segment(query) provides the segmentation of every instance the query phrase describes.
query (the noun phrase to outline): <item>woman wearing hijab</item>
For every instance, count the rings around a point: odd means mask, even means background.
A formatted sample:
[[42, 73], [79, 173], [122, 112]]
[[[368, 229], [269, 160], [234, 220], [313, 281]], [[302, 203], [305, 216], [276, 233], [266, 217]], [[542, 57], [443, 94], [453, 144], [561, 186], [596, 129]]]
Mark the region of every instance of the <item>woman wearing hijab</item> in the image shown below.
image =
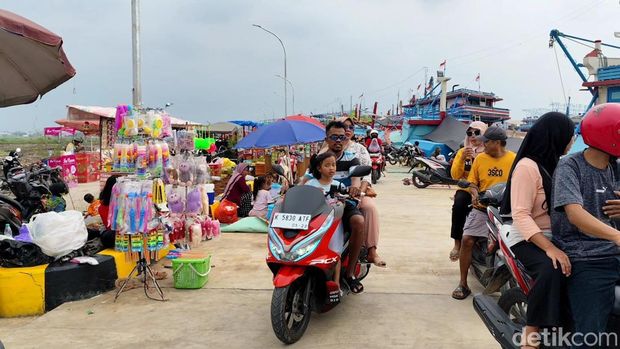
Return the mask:
[[[387, 265], [377, 253], [377, 249], [379, 237], [379, 215], [374, 198], [365, 195], [361, 200], [359, 207], [365, 219], [366, 238], [365, 245], [368, 251], [367, 261], [374, 264], [379, 267], [386, 267]], [[356, 158], [360, 160], [360, 165], [371, 166], [372, 162], [369, 154], [365, 146], [351, 140], [354, 135], [354, 123], [352, 119], [347, 117], [343, 117], [336, 120], [343, 122], [346, 127], [345, 134], [349, 140], [343, 145], [345, 150], [356, 154]], [[366, 180], [362, 179], [360, 190], [364, 192], [372, 185]]]
[[522, 348], [538, 348], [536, 341], [529, 340], [538, 335], [540, 327], [558, 327], [562, 325], [562, 291], [564, 283], [571, 272], [571, 265], [568, 257], [550, 241], [551, 224], [550, 219], [552, 183], [552, 177], [561, 156], [567, 154], [574, 141], [574, 124], [566, 115], [556, 112], [551, 112], [543, 115], [531, 128], [524, 139], [513, 165], [500, 212], [504, 214], [512, 214], [513, 222], [510, 232], [506, 239], [507, 244], [535, 282], [528, 295], [527, 321], [523, 334]]
[[236, 204], [238, 207], [237, 213], [239, 217], [247, 217], [252, 207], [252, 191], [246, 183], [245, 179], [249, 172], [247, 163], [239, 163], [235, 169], [225, 188], [222, 198], [222, 200], [226, 199]]
[[[451, 167], [451, 175], [453, 179], [467, 179], [472, 163], [476, 156], [485, 152], [484, 144], [477, 138], [485, 133], [488, 127], [485, 123], [478, 121], [474, 121], [469, 125], [464, 142], [464, 147], [458, 150]], [[454, 246], [449, 255], [451, 261], [457, 261], [459, 256], [464, 225], [471, 208], [472, 201], [470, 193], [466, 190], [458, 189], [454, 196], [454, 202], [452, 208], [452, 215], [451, 238], [454, 239]]]

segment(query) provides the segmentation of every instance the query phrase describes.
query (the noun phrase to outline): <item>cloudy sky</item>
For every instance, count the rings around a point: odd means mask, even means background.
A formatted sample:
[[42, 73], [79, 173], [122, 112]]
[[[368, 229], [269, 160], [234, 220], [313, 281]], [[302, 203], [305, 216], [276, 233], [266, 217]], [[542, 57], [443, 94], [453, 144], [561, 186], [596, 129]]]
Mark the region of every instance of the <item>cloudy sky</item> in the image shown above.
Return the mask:
[[[443, 60], [447, 60], [447, 74], [455, 85], [477, 89], [476, 76], [480, 72], [482, 89], [494, 92], [505, 99], [499, 106], [510, 108], [513, 118], [522, 118], [524, 109], [546, 107], [553, 102], [564, 103], [565, 95], [577, 103], [588, 104], [588, 95], [580, 90], [580, 80], [558, 47], [557, 53], [564, 86], [563, 91], [554, 50], [548, 48], [549, 30], [556, 28], [565, 33], [620, 45], [612, 32], [620, 30], [620, 3], [616, 0], [484, 0], [477, 1], [429, 0], [141, 0], [143, 105], [155, 107], [172, 102], [171, 112], [177, 116], [200, 122], [240, 119], [257, 120], [281, 116], [284, 112], [283, 83], [275, 74], [283, 74], [282, 50], [275, 38], [252, 26], [254, 22], [276, 33], [285, 43], [288, 56], [288, 77], [295, 89], [295, 113], [319, 113], [339, 110], [341, 102], [348, 110], [351, 96], [355, 104], [362, 93], [366, 107], [378, 100], [380, 111], [385, 111], [397, 102], [398, 94], [403, 100], [422, 82], [425, 66], [432, 75]], [[65, 51], [78, 72], [74, 78], [31, 105], [0, 109], [1, 130], [39, 130], [66, 115], [66, 104], [112, 106], [131, 102], [131, 0], [3, 0], [0, 7], [31, 19], [63, 37]], [[568, 41], [569, 48], [579, 60], [591, 49]], [[620, 57], [620, 51], [608, 51], [607, 55]], [[292, 100], [289, 89], [289, 115], [292, 111]]]

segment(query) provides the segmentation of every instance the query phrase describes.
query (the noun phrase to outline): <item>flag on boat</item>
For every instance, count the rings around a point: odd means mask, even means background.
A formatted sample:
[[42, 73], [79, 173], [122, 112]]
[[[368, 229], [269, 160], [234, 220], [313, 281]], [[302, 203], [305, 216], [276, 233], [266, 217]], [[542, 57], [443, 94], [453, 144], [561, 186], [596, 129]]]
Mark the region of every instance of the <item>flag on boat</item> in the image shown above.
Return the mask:
[[475, 79], [476, 82], [479, 82], [480, 80], [480, 73], [478, 73], [477, 77]]
[[422, 85], [420, 83], [417, 87], [417, 91], [419, 91], [420, 90]]
[[444, 60], [439, 66], [439, 68], [444, 70], [445, 72], [446, 64], [446, 60]]

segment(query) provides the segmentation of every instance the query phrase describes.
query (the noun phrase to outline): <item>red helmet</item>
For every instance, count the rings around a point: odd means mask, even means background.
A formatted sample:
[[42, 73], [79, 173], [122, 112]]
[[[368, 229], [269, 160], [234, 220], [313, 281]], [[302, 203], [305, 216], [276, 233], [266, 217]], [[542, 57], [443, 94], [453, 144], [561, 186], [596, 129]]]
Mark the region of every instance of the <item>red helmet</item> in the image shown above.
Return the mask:
[[614, 157], [620, 157], [620, 103], [606, 103], [595, 106], [587, 112], [581, 124], [581, 133], [585, 143], [589, 146], [605, 152]]

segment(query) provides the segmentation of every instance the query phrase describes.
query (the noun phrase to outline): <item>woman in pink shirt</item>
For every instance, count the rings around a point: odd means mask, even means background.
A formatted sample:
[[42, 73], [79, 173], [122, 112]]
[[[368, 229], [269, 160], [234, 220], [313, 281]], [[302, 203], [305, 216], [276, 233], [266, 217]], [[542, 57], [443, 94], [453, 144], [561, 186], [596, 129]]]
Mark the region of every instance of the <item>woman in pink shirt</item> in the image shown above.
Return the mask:
[[549, 200], [552, 189], [552, 177], [561, 156], [567, 154], [574, 140], [574, 123], [562, 113], [551, 112], [542, 116], [532, 127], [526, 136], [519, 150], [511, 172], [501, 210], [502, 214], [512, 214], [513, 224], [506, 242], [517, 258], [525, 267], [529, 275], [534, 278], [535, 282], [528, 296], [527, 320], [523, 335], [522, 348], [538, 348], [538, 344], [531, 340], [534, 334], [538, 334], [540, 327], [558, 327], [562, 325], [562, 310], [568, 308], [566, 304], [562, 305], [563, 286], [571, 271], [571, 265], [568, 257], [550, 241], [551, 234], [550, 209], [551, 205]]

